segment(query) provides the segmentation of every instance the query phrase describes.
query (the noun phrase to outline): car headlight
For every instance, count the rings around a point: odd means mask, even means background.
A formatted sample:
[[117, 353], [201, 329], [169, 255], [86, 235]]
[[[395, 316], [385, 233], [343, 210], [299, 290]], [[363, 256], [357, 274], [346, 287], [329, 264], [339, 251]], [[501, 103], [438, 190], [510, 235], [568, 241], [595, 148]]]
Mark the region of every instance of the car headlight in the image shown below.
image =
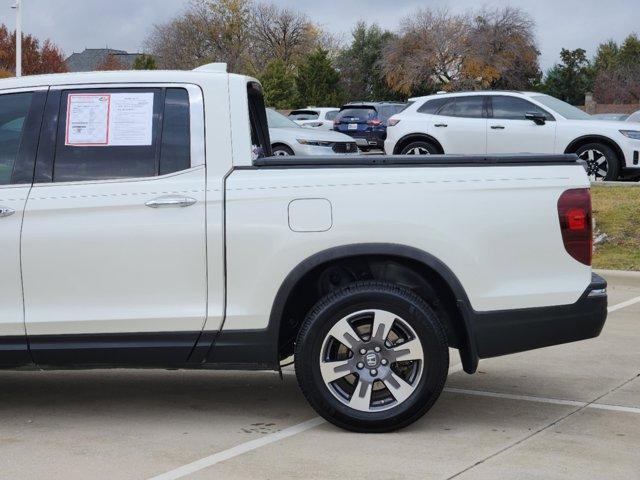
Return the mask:
[[306, 140], [308, 139], [297, 139], [298, 143], [305, 145], [314, 146], [328, 147], [332, 147], [334, 142], [328, 141]]
[[640, 131], [634, 130], [620, 130], [620, 133], [629, 138], [634, 139], [640, 140]]

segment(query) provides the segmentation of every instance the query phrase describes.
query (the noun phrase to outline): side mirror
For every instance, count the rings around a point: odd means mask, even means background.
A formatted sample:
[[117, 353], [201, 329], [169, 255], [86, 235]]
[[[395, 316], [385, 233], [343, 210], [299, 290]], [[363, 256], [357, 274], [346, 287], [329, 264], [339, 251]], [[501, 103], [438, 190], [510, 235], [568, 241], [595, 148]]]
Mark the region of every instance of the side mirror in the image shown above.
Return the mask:
[[528, 112], [526, 113], [525, 114], [525, 118], [529, 120], [531, 120], [537, 125], [544, 125], [546, 122], [546, 118], [543, 114], [534, 112]]

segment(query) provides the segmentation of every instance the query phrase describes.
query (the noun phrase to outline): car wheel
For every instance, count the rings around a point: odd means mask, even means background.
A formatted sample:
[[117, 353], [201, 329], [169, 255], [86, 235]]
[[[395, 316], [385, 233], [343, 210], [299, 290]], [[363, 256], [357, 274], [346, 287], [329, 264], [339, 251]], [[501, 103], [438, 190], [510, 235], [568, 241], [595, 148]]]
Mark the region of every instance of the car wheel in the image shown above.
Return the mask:
[[346, 429], [361, 432], [386, 432], [402, 428], [417, 420], [431, 408], [441, 393], [448, 373], [449, 355], [445, 330], [434, 311], [419, 297], [409, 290], [389, 283], [367, 281], [353, 283], [322, 298], [306, 317], [296, 342], [295, 359], [296, 373], [301, 390], [314, 409], [329, 422]]
[[576, 152], [577, 156], [586, 162], [587, 170], [588, 175], [591, 181], [610, 181], [617, 180], [619, 175], [620, 165], [618, 157], [614, 150], [610, 147], [604, 144], [598, 143], [592, 143], [581, 146]]
[[423, 155], [438, 154], [439, 152], [436, 146], [431, 143], [427, 141], [417, 141], [409, 144], [404, 147], [401, 151], [401, 155]]
[[293, 156], [295, 155], [292, 149], [285, 145], [277, 144], [279, 145], [276, 145], [272, 146], [272, 155], [275, 156]]

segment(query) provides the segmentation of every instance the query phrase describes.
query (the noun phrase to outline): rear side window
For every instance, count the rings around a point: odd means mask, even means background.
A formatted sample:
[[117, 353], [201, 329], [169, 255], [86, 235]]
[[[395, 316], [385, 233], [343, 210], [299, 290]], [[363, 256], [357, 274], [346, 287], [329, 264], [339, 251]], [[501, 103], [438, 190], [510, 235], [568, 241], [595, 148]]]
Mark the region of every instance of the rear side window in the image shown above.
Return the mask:
[[335, 111], [330, 111], [325, 114], [325, 119], [330, 121], [335, 119], [337, 117], [338, 113], [338, 111], [337, 111], [333, 110]]
[[376, 118], [378, 112], [372, 107], [356, 107], [354, 108], [348, 107], [341, 110], [339, 114], [339, 118], [350, 118], [362, 120], [368, 120]]
[[178, 88], [117, 88], [94, 90], [69, 90], [62, 92], [53, 171], [53, 182], [61, 182], [150, 177], [174, 172], [190, 168], [190, 124], [188, 91]]
[[438, 111], [438, 115], [455, 117], [478, 118], [483, 118], [484, 106], [484, 96], [464, 96], [462, 97], [458, 97], [450, 98], [448, 102]]
[[24, 124], [32, 99], [32, 93], [29, 92], [25, 93], [20, 93], [0, 95], [0, 185], [6, 185], [10, 183], [14, 166], [17, 158], [21, 142]]
[[493, 114], [493, 118], [500, 119], [505, 119], [526, 120], [525, 113], [536, 113], [544, 115], [549, 121], [554, 119], [546, 111], [530, 102], [517, 97], [507, 96], [491, 96], [491, 101]]
[[436, 114], [437, 111], [450, 100], [449, 96], [444, 98], [437, 98], [430, 100], [426, 101], [423, 105], [419, 107], [417, 111], [424, 114]]

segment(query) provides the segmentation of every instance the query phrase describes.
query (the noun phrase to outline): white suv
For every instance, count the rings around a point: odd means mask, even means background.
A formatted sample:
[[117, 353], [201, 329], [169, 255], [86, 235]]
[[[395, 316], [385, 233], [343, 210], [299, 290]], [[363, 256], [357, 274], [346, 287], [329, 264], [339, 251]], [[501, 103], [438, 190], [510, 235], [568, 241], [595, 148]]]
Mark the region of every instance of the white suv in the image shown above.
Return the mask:
[[581, 110], [549, 95], [532, 92], [493, 91], [440, 94], [410, 99], [413, 103], [402, 112], [390, 118], [384, 150], [388, 154], [462, 154], [483, 153], [490, 154], [513, 153], [574, 153], [587, 162], [589, 174], [592, 180], [614, 180], [623, 175], [640, 173], [640, 123], [626, 123], [597, 120]]

